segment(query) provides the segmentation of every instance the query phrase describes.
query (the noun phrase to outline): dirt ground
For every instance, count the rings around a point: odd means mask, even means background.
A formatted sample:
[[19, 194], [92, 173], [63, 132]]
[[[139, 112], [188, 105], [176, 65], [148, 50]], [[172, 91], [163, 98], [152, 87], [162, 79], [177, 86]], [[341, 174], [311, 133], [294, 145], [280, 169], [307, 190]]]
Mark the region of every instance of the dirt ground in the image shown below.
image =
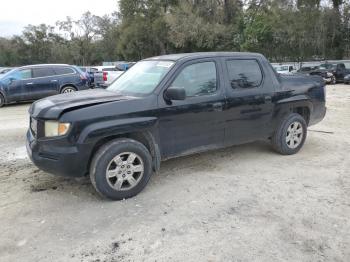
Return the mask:
[[306, 144], [299, 154], [291, 156], [282, 156], [273, 152], [268, 143], [260, 142], [163, 162], [160, 172], [154, 175], [145, 190], [135, 198], [124, 201], [114, 202], [103, 199], [95, 193], [87, 178], [76, 180], [52, 176], [37, 169], [27, 158], [25, 150], [25, 132], [28, 125], [28, 104], [12, 105], [0, 109], [0, 261], [191, 261], [350, 261], [350, 85], [327, 86], [328, 110], [325, 120], [318, 125], [310, 127]]

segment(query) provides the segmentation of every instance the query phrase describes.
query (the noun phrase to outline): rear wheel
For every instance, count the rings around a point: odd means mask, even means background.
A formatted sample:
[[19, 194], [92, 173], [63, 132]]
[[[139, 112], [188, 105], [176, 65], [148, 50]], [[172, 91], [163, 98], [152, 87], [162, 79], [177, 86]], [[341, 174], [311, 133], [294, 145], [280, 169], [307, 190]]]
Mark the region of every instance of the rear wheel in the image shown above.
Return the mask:
[[106, 197], [115, 200], [120, 200], [132, 197], [141, 192], [148, 182], [152, 174], [152, 162], [150, 153], [144, 145], [132, 139], [116, 139], [101, 147], [94, 156], [91, 164], [90, 173], [90, 179], [97, 192]]
[[5, 104], [5, 99], [3, 95], [1, 93], [0, 96], [0, 107], [3, 107]]
[[337, 82], [336, 78], [334, 75], [331, 80], [331, 84], [335, 85]]
[[305, 120], [300, 114], [292, 113], [282, 120], [276, 131], [272, 138], [272, 145], [275, 151], [281, 154], [285, 155], [289, 155], [297, 153], [300, 150], [304, 143], [307, 135], [307, 125]]
[[65, 93], [69, 93], [76, 92], [77, 91], [75, 87], [71, 86], [67, 86], [63, 88], [62, 87], [61, 94]]

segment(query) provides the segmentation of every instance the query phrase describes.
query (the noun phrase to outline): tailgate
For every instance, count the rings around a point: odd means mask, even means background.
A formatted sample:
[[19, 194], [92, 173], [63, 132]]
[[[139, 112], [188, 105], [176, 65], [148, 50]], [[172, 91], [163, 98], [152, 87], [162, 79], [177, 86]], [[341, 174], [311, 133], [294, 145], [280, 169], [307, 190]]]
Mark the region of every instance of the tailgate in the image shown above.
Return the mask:
[[95, 85], [104, 85], [105, 83], [103, 79], [103, 72], [98, 72], [94, 73], [94, 81]]

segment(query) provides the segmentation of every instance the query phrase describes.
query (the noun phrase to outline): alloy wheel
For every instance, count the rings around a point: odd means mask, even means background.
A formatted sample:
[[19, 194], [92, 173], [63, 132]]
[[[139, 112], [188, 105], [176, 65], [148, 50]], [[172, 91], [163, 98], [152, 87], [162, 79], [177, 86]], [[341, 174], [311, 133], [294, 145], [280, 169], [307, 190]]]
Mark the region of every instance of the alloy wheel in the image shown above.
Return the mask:
[[120, 154], [119, 154], [112, 159], [108, 165], [106, 171], [106, 177], [109, 184], [114, 190], [120, 191], [129, 190], [135, 187], [140, 181], [144, 173], [144, 164], [141, 157], [135, 153], [129, 152], [125, 152]]
[[62, 93], [70, 93], [75, 92], [75, 89], [71, 88], [67, 88], [65, 89], [64, 89]]
[[303, 139], [303, 127], [301, 123], [299, 122], [294, 122], [290, 124], [287, 130], [286, 137], [286, 142], [288, 147], [292, 149], [294, 149], [296, 148], [302, 143]]

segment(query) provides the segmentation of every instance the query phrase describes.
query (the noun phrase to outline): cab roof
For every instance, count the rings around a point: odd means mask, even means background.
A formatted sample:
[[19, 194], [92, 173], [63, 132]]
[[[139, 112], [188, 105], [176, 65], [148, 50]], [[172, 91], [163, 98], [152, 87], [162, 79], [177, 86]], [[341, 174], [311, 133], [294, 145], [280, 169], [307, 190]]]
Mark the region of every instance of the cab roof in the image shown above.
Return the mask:
[[57, 66], [62, 67], [60, 66], [64, 67], [62, 66], [67, 67], [67, 66], [69, 67], [74, 65], [62, 64], [35, 64], [33, 65], [28, 65], [20, 67], [19, 68], [37, 67], [50, 67]]
[[185, 53], [173, 54], [158, 56], [153, 57], [145, 59], [143, 60], [168, 60], [175, 61], [187, 59], [198, 58], [222, 57], [225, 57], [230, 56], [239, 58], [242, 57], [242, 58], [247, 57], [262, 57], [262, 55], [258, 53], [242, 52], [197, 52], [193, 53]]

